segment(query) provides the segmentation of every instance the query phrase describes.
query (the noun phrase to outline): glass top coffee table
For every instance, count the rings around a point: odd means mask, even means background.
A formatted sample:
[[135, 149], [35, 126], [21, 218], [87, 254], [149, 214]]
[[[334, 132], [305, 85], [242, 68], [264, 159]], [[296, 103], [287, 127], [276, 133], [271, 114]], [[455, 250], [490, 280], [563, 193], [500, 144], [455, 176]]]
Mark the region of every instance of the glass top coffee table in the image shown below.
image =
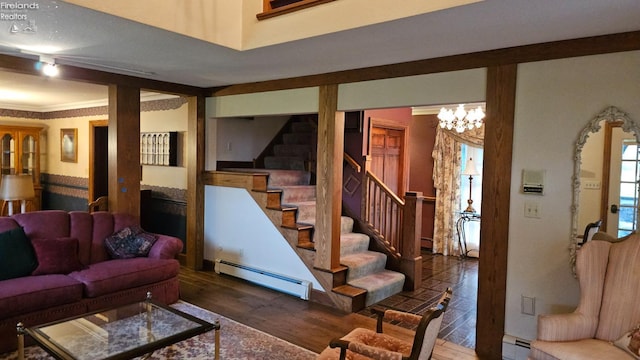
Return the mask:
[[56, 358], [65, 360], [128, 359], [140, 356], [150, 355], [153, 351], [211, 330], [215, 330], [215, 359], [219, 359], [219, 322], [212, 324], [180, 311], [152, 301], [150, 293], [146, 300], [132, 304], [83, 315], [42, 325], [26, 328], [18, 323], [18, 359], [24, 360], [24, 335], [26, 334], [33, 338], [39, 346]]

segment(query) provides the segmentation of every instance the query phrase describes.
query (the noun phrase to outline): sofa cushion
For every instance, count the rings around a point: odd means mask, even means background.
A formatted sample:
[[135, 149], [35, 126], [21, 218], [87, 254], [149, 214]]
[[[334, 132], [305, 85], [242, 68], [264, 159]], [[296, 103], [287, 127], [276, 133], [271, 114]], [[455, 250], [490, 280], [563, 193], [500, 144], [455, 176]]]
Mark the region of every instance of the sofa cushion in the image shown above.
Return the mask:
[[84, 265], [89, 265], [91, 262], [91, 255], [93, 235], [93, 219], [92, 214], [85, 211], [69, 211], [70, 223], [70, 232], [68, 236], [78, 239], [78, 255], [80, 262]]
[[105, 239], [104, 244], [112, 259], [122, 259], [147, 256], [151, 248], [157, 239], [157, 237], [153, 234], [144, 232], [140, 227], [135, 225], [123, 228]]
[[33, 271], [32, 275], [59, 274], [67, 274], [74, 271], [80, 270], [84, 267], [80, 262], [78, 256], [78, 240], [74, 238], [42, 239], [39, 238], [31, 240], [37, 258], [38, 264], [37, 268]]
[[176, 259], [169, 259], [132, 258], [130, 259], [116, 259], [92, 264], [86, 269], [79, 271], [70, 273], [69, 276], [83, 283], [85, 296], [91, 298], [118, 291], [154, 283], [172, 278], [178, 275], [180, 265]]
[[83, 284], [65, 275], [53, 274], [55, 275], [30, 276], [5, 280], [0, 287], [0, 318], [7, 318], [60, 305], [76, 302], [82, 299]]
[[30, 212], [11, 215], [19, 225], [23, 227], [26, 235], [30, 238], [49, 238], [68, 237], [70, 233], [70, 221], [68, 212], [61, 210], [44, 210], [40, 211]]
[[10, 279], [30, 275], [37, 265], [36, 257], [30, 241], [26, 236], [21, 226], [13, 229], [0, 233], [0, 280]]
[[586, 339], [572, 342], [533, 341], [531, 345], [531, 354], [530, 358], [535, 359], [590, 360], [622, 360], [626, 359], [633, 360], [632, 356], [609, 342], [595, 339]]

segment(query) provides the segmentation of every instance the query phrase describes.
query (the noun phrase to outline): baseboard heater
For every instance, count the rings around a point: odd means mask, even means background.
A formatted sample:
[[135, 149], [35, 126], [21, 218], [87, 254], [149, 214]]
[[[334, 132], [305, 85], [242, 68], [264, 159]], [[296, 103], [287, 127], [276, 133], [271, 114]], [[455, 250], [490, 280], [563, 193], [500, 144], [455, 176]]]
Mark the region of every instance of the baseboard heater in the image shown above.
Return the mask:
[[296, 279], [271, 272], [216, 258], [214, 266], [215, 272], [219, 274], [225, 274], [240, 278], [257, 284], [266, 287], [285, 293], [299, 297], [304, 300], [309, 300], [312, 285], [310, 281]]
[[503, 337], [503, 341], [504, 343], [527, 349], [530, 349], [530, 341], [513, 336], [509, 335], [504, 335]]

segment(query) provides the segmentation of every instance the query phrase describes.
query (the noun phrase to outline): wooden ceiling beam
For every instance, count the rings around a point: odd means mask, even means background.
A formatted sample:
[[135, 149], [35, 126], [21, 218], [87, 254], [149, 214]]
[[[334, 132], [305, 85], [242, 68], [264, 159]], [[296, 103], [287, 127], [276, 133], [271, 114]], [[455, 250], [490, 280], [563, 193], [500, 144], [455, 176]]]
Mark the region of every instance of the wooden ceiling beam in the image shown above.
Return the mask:
[[640, 31], [630, 32], [528, 45], [421, 60], [349, 70], [291, 78], [218, 87], [209, 89], [209, 96], [221, 96], [270, 91], [336, 84], [340, 84], [427, 74], [521, 63], [627, 51], [640, 50]]

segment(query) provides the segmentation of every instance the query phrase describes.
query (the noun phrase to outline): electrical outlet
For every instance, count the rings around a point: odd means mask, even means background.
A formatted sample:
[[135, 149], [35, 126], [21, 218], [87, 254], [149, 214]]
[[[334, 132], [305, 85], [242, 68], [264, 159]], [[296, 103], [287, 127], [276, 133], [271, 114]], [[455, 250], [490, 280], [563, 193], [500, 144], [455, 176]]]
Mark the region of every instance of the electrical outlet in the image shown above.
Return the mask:
[[525, 217], [532, 218], [540, 218], [541, 214], [540, 204], [536, 201], [525, 201], [524, 214]]

